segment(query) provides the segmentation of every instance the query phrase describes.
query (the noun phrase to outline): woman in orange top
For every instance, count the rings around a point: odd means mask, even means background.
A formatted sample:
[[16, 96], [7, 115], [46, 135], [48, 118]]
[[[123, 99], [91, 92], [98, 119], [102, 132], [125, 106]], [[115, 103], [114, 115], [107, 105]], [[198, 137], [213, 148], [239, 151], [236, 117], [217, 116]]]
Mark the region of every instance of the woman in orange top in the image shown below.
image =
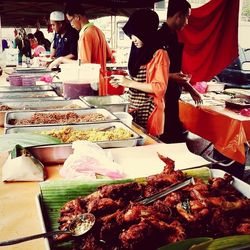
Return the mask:
[[123, 77], [113, 77], [110, 82], [114, 86], [118, 86], [120, 85], [129, 88], [128, 96], [131, 103], [130, 112], [132, 115], [135, 122], [146, 129], [148, 133], [155, 136], [159, 136], [163, 133], [164, 125], [164, 107], [165, 109], [164, 97], [167, 87], [170, 61], [166, 51], [158, 48], [157, 41], [153, 42], [153, 39], [156, 35], [159, 23], [158, 15], [153, 11], [149, 9], [142, 9], [134, 12], [130, 17], [128, 21], [123, 28], [123, 32], [131, 38], [132, 42], [128, 65], [129, 74], [131, 78]]

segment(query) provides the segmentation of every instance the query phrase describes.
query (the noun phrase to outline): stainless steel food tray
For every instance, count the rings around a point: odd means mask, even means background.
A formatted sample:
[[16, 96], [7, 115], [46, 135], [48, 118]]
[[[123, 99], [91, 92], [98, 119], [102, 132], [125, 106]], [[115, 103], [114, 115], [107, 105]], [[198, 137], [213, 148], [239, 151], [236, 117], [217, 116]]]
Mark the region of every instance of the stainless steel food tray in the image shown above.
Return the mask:
[[77, 105], [81, 107], [80, 109], [85, 108], [89, 108], [89, 106], [88, 106], [80, 100], [79, 99], [65, 100], [61, 97], [52, 97], [48, 99], [44, 98], [40, 99], [34, 98], [30, 100], [30, 98], [20, 99], [19, 99], [15, 101], [9, 99], [4, 101], [0, 100], [0, 105], [5, 105], [11, 108], [10, 110], [4, 111], [0, 111], [0, 126], [4, 126], [6, 112], [18, 111], [18, 110], [22, 112], [25, 110], [42, 110], [65, 109], [66, 106], [68, 110], [69, 109], [73, 109], [75, 110], [80, 108], [73, 107], [71, 108], [68, 106], [73, 105]]
[[[96, 143], [103, 148], [112, 148], [131, 147], [143, 144], [143, 137], [130, 128], [120, 121], [112, 121], [114, 122], [98, 123], [87, 124], [75, 125], [69, 125], [73, 128], [79, 130], [85, 130], [93, 128], [97, 129], [104, 128], [111, 126], [114, 126], [118, 128], [122, 128], [126, 129], [132, 133], [133, 137], [124, 140], [104, 141], [97, 141]], [[63, 163], [72, 152], [72, 143], [68, 144], [64, 144], [50, 145], [30, 147], [32, 154], [42, 162], [45, 164]], [[25, 132], [29, 133], [47, 130], [58, 129], [65, 127], [64, 125], [58, 126], [53, 126], [53, 125], [48, 128], [42, 127], [19, 127], [5, 128], [5, 134], [16, 133], [25, 133]]]
[[225, 102], [226, 108], [233, 109], [239, 109], [250, 108], [250, 98], [232, 98], [234, 99], [226, 100]]
[[[43, 232], [49, 232], [55, 230], [57, 230], [57, 226], [52, 224], [51, 218], [51, 214], [53, 214], [53, 211], [48, 209], [47, 205], [46, 207], [42, 196], [42, 192], [36, 197], [36, 201], [37, 209]], [[235, 177], [232, 185], [240, 192], [245, 196], [250, 199], [250, 191], [249, 184]], [[213, 178], [223, 178], [226, 173], [225, 171], [217, 169], [210, 169]], [[46, 238], [44, 241], [45, 246], [46, 250], [51, 250], [55, 249], [56, 244]], [[76, 198], [77, 197], [82, 195], [82, 193], [80, 194], [74, 194]], [[73, 248], [70, 246], [65, 248], [65, 250], [69, 249]], [[238, 247], [234, 249], [242, 249], [241, 245]], [[60, 195], [64, 195], [63, 192], [60, 192]], [[83, 180], [82, 182], [87, 184], [87, 182]], [[81, 190], [79, 189], [75, 188], [77, 189], [75, 190]], [[49, 203], [51, 202], [50, 200]]]
[[79, 98], [88, 105], [90, 106], [97, 107], [103, 107], [107, 109], [112, 112], [118, 112], [122, 111], [127, 112], [128, 110], [128, 106], [130, 103], [119, 95], [112, 95], [108, 96], [80, 96]]
[[46, 97], [38, 98], [37, 97], [31, 98], [26, 97], [28, 98], [21, 97], [15, 98], [1, 98], [0, 96], [0, 101], [1, 103], [10, 101], [13, 102], [19, 102], [19, 103], [25, 100], [26, 101], [31, 102], [35, 102], [37, 103], [45, 101], [62, 100], [66, 100], [63, 97], [59, 96], [48, 96], [50, 97]]
[[23, 92], [40, 91], [48, 91], [53, 90], [52, 86], [48, 85], [37, 85], [33, 86], [18, 86], [20, 87], [12, 86], [0, 86], [0, 92]]
[[45, 67], [16, 67], [15, 71], [19, 73], [51, 73], [52, 71]]
[[[118, 117], [117, 117], [109, 111], [107, 109], [101, 108], [91, 108], [87, 109], [81, 109], [71, 110], [73, 109], [56, 110], [56, 109], [48, 111], [24, 111], [20, 112], [16, 111], [11, 112], [7, 112], [5, 116], [5, 122], [4, 126], [7, 127], [21, 127], [48, 126], [59, 125], [66, 124], [64, 125], [75, 124], [98, 123], [108, 122], [118, 120]], [[49, 123], [35, 124], [19, 125], [15, 125], [11, 124], [11, 120], [14, 119], [18, 120], [23, 119], [31, 119], [32, 116], [36, 113], [42, 113], [49, 114], [53, 113], [66, 114], [70, 112], [73, 112], [79, 115], [96, 114], [101, 114], [107, 119], [100, 121], [83, 122], [67, 123]]]
[[10, 91], [12, 92], [0, 92], [0, 102], [2, 98], [3, 99], [9, 99], [26, 98], [41, 98], [56, 97], [58, 96], [55, 91], [40, 91], [24, 92], [26, 91], [20, 92], [14, 92]]

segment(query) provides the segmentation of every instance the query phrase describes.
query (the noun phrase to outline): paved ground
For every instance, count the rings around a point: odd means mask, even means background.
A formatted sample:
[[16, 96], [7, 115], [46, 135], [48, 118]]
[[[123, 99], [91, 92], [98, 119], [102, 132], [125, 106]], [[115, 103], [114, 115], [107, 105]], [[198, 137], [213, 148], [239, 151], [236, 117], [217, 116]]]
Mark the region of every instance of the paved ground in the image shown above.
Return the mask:
[[[206, 159], [208, 159], [208, 157], [213, 158], [213, 145], [210, 144], [210, 142], [189, 132], [188, 136], [187, 137], [187, 146], [190, 151], [195, 154], [203, 156]], [[250, 150], [249, 150], [247, 158], [247, 160], [243, 177], [242, 176], [242, 180], [250, 184]]]

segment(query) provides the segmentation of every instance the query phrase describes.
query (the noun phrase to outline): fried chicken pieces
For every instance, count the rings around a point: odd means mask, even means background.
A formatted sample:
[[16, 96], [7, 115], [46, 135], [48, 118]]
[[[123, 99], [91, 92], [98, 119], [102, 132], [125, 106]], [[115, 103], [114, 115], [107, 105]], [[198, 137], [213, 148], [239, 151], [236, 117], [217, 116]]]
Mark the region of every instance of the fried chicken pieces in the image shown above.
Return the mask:
[[[159, 155], [160, 159], [164, 161], [166, 165], [162, 173], [147, 177], [146, 183], [141, 183], [133, 182], [121, 184], [104, 185], [98, 188], [98, 191], [86, 197], [80, 197], [65, 204], [61, 210], [61, 215], [58, 221], [60, 222], [59, 230], [66, 230], [73, 219], [79, 214], [87, 212], [93, 213], [96, 217], [96, 222], [94, 226], [88, 233], [81, 237], [74, 238], [74, 249], [91, 250], [114, 250], [127, 249], [131, 250], [142, 249], [155, 249], [165, 244], [183, 240], [190, 237], [208, 236], [215, 237], [237, 234], [250, 234], [250, 199], [248, 199], [241, 194], [232, 186], [233, 178], [231, 175], [225, 174], [224, 178], [216, 178], [210, 179], [208, 184], [205, 184], [202, 179], [196, 179], [194, 185], [191, 184], [181, 190], [172, 193], [165, 197], [147, 206], [140, 204], [139, 199], [149, 196], [175, 183], [183, 181], [186, 177], [183, 171], [174, 171], [174, 162], [170, 159]], [[69, 240], [70, 236], [66, 234], [64, 235], [58, 235], [54, 240]]]

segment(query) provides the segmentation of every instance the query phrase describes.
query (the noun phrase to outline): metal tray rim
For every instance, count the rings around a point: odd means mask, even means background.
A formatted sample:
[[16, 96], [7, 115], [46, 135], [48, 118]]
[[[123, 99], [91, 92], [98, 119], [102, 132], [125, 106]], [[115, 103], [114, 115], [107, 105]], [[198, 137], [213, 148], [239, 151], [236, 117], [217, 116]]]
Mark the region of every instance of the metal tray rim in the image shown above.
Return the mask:
[[[111, 113], [111, 112], [104, 108], [95, 108], [97, 109], [89, 108], [79, 108], [77, 109], [66, 109], [60, 110], [56, 109], [46, 110], [35, 110], [37, 111], [23, 110], [22, 112], [18, 111], [7, 111], [5, 117], [4, 126], [7, 128], [14, 127], [18, 128], [19, 127], [34, 127], [51, 126], [62, 125], [64, 126], [71, 125], [99, 123], [105, 123], [115, 121], [120, 119], [115, 115]], [[9, 116], [13, 115], [12, 114], [22, 115], [26, 113], [30, 113], [31, 115], [35, 113], [49, 113], [53, 112], [58, 113], [64, 113], [71, 112], [74, 111], [75, 113], [84, 112], [86, 111], [86, 113], [89, 111], [94, 113], [95, 111], [100, 113], [105, 112], [109, 115], [109, 118], [107, 120], [99, 121], [84, 122], [76, 123], [67, 123], [61, 124], [57, 123], [47, 124], [49, 123], [37, 124], [17, 125], [13, 125], [8, 123]]]
[[[128, 126], [121, 121], [119, 120], [115, 120], [113, 121], [106, 122], [100, 123], [90, 123], [84, 124], [66, 125], [51, 125], [50, 128], [51, 130], [51, 127], [60, 128], [67, 126], [73, 126], [77, 127], [86, 126], [86, 127], [90, 125], [96, 125], [98, 126], [102, 124], [110, 124], [110, 125], [114, 123], [123, 124], [121, 125], [126, 127], [126, 129], [127, 129], [133, 133], [133, 135], [136, 135], [132, 138], [131, 138], [124, 140], [119, 140], [107, 141], [110, 142], [117, 142], [137, 139], [142, 138], [143, 138], [142, 136], [138, 134], [138, 133]], [[7, 132], [16, 129], [22, 129], [27, 130], [27, 131], [33, 127], [35, 129], [39, 128], [44, 129], [44, 126], [33, 126], [27, 127], [21, 126], [23, 127], [8, 127], [4, 129], [4, 133], [7, 134], [9, 133]], [[101, 142], [108, 142], [106, 141], [96, 141], [96, 143]], [[62, 145], [60, 144], [55, 144], [58, 145]]]

